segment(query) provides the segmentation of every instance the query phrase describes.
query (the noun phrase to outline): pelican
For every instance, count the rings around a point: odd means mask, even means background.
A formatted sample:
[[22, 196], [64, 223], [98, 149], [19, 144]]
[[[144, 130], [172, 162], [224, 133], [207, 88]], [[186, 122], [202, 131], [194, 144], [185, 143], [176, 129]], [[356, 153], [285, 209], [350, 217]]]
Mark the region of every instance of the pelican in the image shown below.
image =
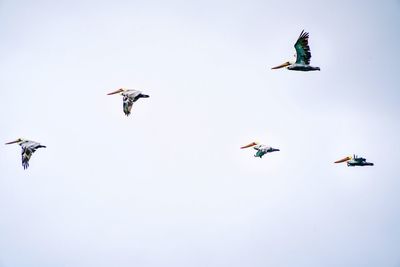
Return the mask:
[[333, 163], [340, 163], [347, 162], [347, 166], [351, 167], [356, 166], [372, 166], [375, 164], [368, 162], [366, 162], [366, 159], [361, 157], [359, 157], [355, 155], [354, 154], [352, 158], [352, 156], [348, 156], [342, 159], [336, 161]]
[[303, 71], [316, 71], [316, 70], [320, 71], [320, 67], [314, 67], [309, 65], [310, 63], [311, 55], [310, 48], [308, 44], [309, 33], [303, 30], [301, 33], [294, 46], [296, 51], [296, 62], [294, 63], [289, 61], [282, 64], [278, 66], [271, 68], [273, 69], [277, 69], [285, 67], [290, 70]]
[[24, 139], [20, 138], [17, 139], [17, 140], [10, 142], [6, 143], [6, 145], [16, 143], [20, 145], [22, 149], [22, 165], [24, 169], [27, 169], [29, 166], [29, 161], [33, 153], [39, 148], [46, 148], [46, 146], [42, 145], [41, 144], [37, 142]]
[[123, 110], [126, 116], [128, 116], [130, 115], [133, 104], [135, 102], [140, 98], [147, 98], [150, 96], [148, 95], [142, 94], [142, 92], [137, 90], [121, 88], [117, 90], [107, 94], [107, 95], [111, 95], [120, 93], [123, 97]]
[[277, 151], [281, 151], [278, 149], [272, 148], [272, 147], [261, 144], [260, 144], [257, 142], [253, 142], [249, 144], [241, 147], [241, 149], [243, 149], [247, 148], [252, 147], [256, 150], [257, 150], [256, 154], [253, 156], [262, 158], [265, 154]]

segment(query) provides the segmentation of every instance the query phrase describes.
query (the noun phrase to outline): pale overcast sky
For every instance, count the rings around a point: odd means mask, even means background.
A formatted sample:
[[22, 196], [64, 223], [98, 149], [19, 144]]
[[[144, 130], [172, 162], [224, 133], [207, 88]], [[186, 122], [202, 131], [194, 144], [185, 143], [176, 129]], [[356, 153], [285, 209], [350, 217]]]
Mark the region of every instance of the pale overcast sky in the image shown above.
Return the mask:
[[[0, 124], [0, 141], [4, 143], [22, 137], [47, 145], [32, 156], [29, 169], [22, 170], [19, 146], [14, 144], [0, 148], [0, 267], [85, 267], [89, 266], [152, 267], [321, 267], [400, 267], [400, 155], [399, 92], [400, 2], [396, 0], [354, 1], [230, 1], [226, 0], [180, 1], [38, 1], [0, 0], [0, 7]], [[295, 41], [303, 28], [310, 33], [311, 65], [322, 67], [320, 72], [295, 72], [284, 69], [272, 71], [271, 67], [293, 59]], [[135, 88], [151, 96], [135, 103], [130, 117], [123, 115], [121, 96], [105, 94], [120, 87]], [[282, 150], [259, 158], [253, 158], [254, 150], [239, 150], [240, 146], [256, 140]], [[365, 157], [376, 166], [351, 168], [332, 162], [354, 153]]]

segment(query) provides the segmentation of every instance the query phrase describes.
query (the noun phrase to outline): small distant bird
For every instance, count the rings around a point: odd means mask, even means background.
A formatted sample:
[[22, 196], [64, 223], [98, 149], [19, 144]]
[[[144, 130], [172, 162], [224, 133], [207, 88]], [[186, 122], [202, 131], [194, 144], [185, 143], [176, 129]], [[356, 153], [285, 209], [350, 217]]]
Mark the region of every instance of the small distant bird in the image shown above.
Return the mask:
[[147, 98], [150, 96], [145, 94], [144, 94], [140, 91], [132, 89], [129, 89], [121, 88], [117, 90], [107, 94], [107, 95], [120, 94], [123, 96], [123, 110], [126, 116], [128, 116], [130, 115], [133, 104], [135, 102], [140, 98]]
[[46, 148], [46, 146], [40, 144], [40, 143], [33, 141], [32, 141], [19, 138], [17, 140], [10, 142], [6, 143], [6, 145], [16, 143], [20, 145], [22, 149], [22, 165], [24, 169], [27, 169], [29, 166], [29, 161], [33, 153], [39, 148]]
[[294, 46], [296, 51], [296, 62], [294, 63], [289, 61], [282, 64], [278, 66], [271, 68], [273, 69], [277, 69], [285, 67], [290, 70], [305, 71], [316, 71], [316, 70], [320, 71], [320, 67], [314, 67], [309, 65], [310, 63], [311, 55], [310, 48], [308, 44], [309, 33], [303, 30]]
[[366, 162], [366, 159], [361, 157], [355, 156], [357, 155], [353, 155], [353, 158], [352, 156], [348, 156], [340, 160], [335, 161], [334, 163], [338, 163], [347, 162], [347, 166], [349, 167], [358, 166], [374, 166], [374, 164], [369, 162]]
[[249, 144], [241, 147], [241, 149], [252, 147], [256, 150], [257, 150], [256, 154], [253, 156], [262, 158], [265, 154], [277, 151], [281, 151], [278, 149], [272, 148], [272, 147], [261, 144], [260, 144], [257, 142], [253, 142]]

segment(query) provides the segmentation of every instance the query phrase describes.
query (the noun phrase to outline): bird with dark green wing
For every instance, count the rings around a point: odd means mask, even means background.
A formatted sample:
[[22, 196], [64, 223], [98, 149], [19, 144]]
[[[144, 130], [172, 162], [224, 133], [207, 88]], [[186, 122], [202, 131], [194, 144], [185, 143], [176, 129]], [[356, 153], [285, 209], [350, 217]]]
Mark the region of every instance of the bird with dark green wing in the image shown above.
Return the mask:
[[316, 71], [316, 70], [320, 71], [320, 67], [314, 67], [310, 65], [311, 54], [309, 45], [308, 44], [309, 33], [303, 30], [301, 33], [294, 46], [296, 51], [296, 62], [293, 62], [295, 63], [289, 61], [282, 64], [278, 66], [271, 68], [273, 69], [277, 69], [285, 67], [290, 70], [303, 71]]
[[346, 162], [348, 167], [361, 166], [374, 166], [374, 163], [368, 162], [367, 162], [365, 158], [356, 156], [357, 155], [352, 155], [354, 156], [348, 156], [342, 159], [336, 161], [333, 163], [341, 163]]
[[269, 146], [264, 145], [257, 142], [253, 142], [249, 144], [241, 147], [241, 149], [249, 148], [252, 147], [256, 150], [257, 150], [256, 154], [253, 156], [256, 157], [262, 158], [265, 154], [277, 151], [281, 151], [279, 149], [273, 148]]

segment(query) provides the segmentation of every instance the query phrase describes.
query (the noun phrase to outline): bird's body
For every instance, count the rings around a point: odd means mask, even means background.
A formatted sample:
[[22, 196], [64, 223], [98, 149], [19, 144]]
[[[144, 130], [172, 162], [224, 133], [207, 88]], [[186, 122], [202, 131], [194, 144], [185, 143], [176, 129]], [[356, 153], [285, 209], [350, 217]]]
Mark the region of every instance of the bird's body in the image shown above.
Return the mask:
[[263, 158], [261, 157], [268, 153], [278, 151], [280, 151], [269, 146], [264, 145], [260, 145], [258, 146], [252, 147], [256, 150], [257, 150], [256, 154], [253, 156]]
[[294, 46], [296, 51], [296, 62], [294, 63], [288, 61], [278, 66], [271, 68], [273, 69], [277, 69], [285, 67], [290, 70], [301, 71], [314, 71], [318, 70], [319, 72], [320, 68], [319, 67], [315, 67], [310, 65], [311, 54], [309, 45], [308, 44], [309, 33], [303, 31], [301, 33]]
[[242, 149], [252, 147], [256, 150], [257, 150], [256, 154], [253, 156], [262, 158], [265, 154], [277, 151], [281, 151], [278, 149], [276, 149], [270, 146], [262, 145], [264, 144], [258, 144], [257, 142], [253, 142], [249, 144], [242, 147], [240, 148]]
[[123, 97], [123, 110], [126, 116], [129, 116], [131, 112], [132, 107], [134, 103], [135, 102], [140, 98], [148, 98], [149, 96], [142, 93], [141, 91], [132, 89], [125, 89], [121, 88], [117, 90], [108, 94], [109, 95], [120, 93]]
[[46, 146], [40, 144], [40, 143], [33, 141], [19, 138], [19, 139], [16, 140], [5, 144], [10, 144], [17, 143], [21, 146], [22, 150], [21, 156], [22, 160], [22, 165], [24, 169], [27, 169], [29, 166], [29, 161], [33, 153], [39, 148], [46, 148]]
[[319, 67], [315, 67], [308, 65], [293, 63], [295, 64], [290, 65], [287, 67], [289, 70], [302, 71], [313, 71], [320, 70], [320, 68]]

